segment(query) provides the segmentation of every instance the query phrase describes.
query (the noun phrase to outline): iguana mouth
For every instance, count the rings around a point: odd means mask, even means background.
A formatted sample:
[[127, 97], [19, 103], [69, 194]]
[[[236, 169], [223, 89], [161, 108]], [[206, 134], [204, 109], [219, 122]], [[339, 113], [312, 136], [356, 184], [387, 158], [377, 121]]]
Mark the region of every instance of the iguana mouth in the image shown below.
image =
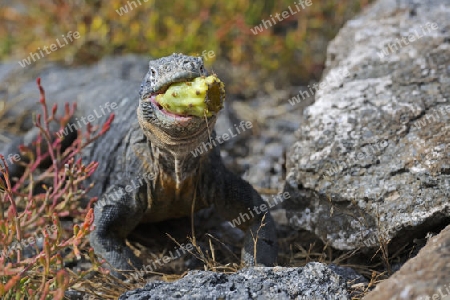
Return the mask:
[[154, 93], [156, 94], [151, 94], [149, 98], [146, 100], [149, 101], [154, 107], [155, 111], [157, 111], [167, 117], [175, 119], [177, 121], [186, 122], [191, 120], [196, 116], [193, 116], [177, 114], [167, 111], [162, 105], [157, 102], [156, 97], [159, 94], [164, 94], [162, 93]]
[[208, 76], [201, 76], [188, 80], [178, 80], [169, 84], [165, 85], [157, 91], [150, 94], [143, 100], [150, 104], [158, 116], [180, 122], [187, 122], [195, 118], [208, 118], [216, 115], [223, 107], [223, 102], [225, 98], [225, 94], [224, 85], [215, 74]]

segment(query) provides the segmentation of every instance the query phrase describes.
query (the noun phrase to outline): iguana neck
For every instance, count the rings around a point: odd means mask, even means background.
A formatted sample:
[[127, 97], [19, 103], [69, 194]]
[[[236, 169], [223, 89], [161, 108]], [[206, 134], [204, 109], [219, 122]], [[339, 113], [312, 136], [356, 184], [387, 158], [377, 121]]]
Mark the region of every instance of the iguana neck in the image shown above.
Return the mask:
[[162, 144], [160, 139], [151, 139], [149, 145], [153, 157], [158, 163], [158, 173], [162, 172], [174, 179], [178, 187], [184, 180], [196, 172], [212, 147], [205, 146], [215, 137], [215, 132], [209, 132], [206, 130], [203, 134], [189, 140], [186, 139], [181, 141], [178, 138], [176, 141], [172, 140], [175, 143], [168, 143]]

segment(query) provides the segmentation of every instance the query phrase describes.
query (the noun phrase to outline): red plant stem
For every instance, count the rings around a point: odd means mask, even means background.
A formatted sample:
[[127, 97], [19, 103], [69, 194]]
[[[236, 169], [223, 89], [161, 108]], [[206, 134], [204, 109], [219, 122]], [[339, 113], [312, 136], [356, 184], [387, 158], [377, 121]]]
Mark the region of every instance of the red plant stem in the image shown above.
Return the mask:
[[[8, 167], [3, 155], [0, 155], [0, 159], [1, 159], [5, 167], [5, 170], [0, 171], [3, 173], [5, 180], [6, 187], [5, 194], [6, 192], [6, 197], [9, 201], [11, 205], [9, 209], [13, 214], [14, 221], [16, 228], [16, 237], [18, 241], [21, 241], [21, 228], [18, 215], [17, 208], [16, 204], [12, 196], [10, 180], [9, 181], [8, 171], [9, 173]], [[20, 250], [17, 250], [17, 254], [19, 261], [21, 256], [20, 254]], [[9, 212], [8, 215], [9, 217]]]
[[20, 187], [23, 186], [25, 179], [35, 170], [36, 170], [39, 165], [43, 159], [45, 159], [48, 155], [49, 154], [45, 154], [42, 156], [37, 156], [36, 161], [30, 166], [26, 169], [24, 173], [19, 180], [14, 186], [12, 189], [13, 192], [17, 192]]
[[[54, 169], [58, 174], [58, 168], [57, 161], [54, 154], [54, 150], [53, 150], [50, 136], [50, 132], [48, 116], [48, 108], [46, 102], [45, 96], [45, 92], [41, 84], [40, 78], [36, 78], [38, 79], [36, 80], [40, 93], [40, 97], [41, 95], [40, 101], [43, 107], [44, 121], [45, 130], [41, 130], [44, 134], [48, 147], [48, 152], [51, 158]], [[59, 176], [54, 176], [53, 179], [54, 179], [53, 186], [58, 186]]]

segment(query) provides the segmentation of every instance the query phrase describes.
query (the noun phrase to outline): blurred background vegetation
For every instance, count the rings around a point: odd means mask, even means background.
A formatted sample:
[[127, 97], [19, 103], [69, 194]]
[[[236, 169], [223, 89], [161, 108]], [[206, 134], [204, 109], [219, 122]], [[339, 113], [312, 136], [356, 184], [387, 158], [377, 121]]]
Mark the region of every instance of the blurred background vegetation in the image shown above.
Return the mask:
[[[73, 42], [44, 57], [41, 62], [60, 61], [70, 64], [82, 64], [94, 62], [106, 55], [129, 53], [138, 53], [155, 57], [165, 56], [177, 51], [193, 55], [200, 55], [205, 51], [214, 51], [215, 57], [208, 59], [206, 63], [210, 66], [214, 61], [221, 61], [224, 66], [238, 67], [239, 73], [243, 74], [238, 86], [233, 86], [231, 92], [239, 93], [239, 86], [248, 88], [247, 76], [253, 76], [257, 84], [271, 82], [270, 87], [275, 88], [290, 85], [300, 85], [319, 78], [323, 69], [327, 44], [337, 33], [340, 27], [349, 19], [355, 16], [371, 0], [312, 0], [312, 5], [296, 13], [255, 35], [250, 29], [262, 24], [262, 20], [270, 20], [270, 15], [280, 14], [291, 6], [293, 11], [298, 11], [293, 0], [271, 0], [261, 1], [239, 0], [220, 1], [206, 0], [169, 2], [152, 0], [113, 0], [109, 1], [89, 0], [19, 0], [11, 1], [0, 0], [0, 60], [21, 60], [44, 46], [53, 45], [58, 37], [63, 44], [62, 37], [70, 31], [78, 31], [81, 37]], [[122, 7], [122, 16], [118, 13]]]

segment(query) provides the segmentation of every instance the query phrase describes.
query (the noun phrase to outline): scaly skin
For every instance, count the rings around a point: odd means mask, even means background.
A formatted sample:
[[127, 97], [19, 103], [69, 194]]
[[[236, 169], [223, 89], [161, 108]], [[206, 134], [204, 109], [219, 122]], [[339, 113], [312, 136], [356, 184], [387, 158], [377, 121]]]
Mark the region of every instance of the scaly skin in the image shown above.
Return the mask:
[[[259, 194], [246, 182], [226, 169], [223, 165], [218, 146], [196, 157], [190, 152], [215, 137], [215, 132], [211, 131], [216, 121], [216, 113], [209, 117], [181, 116], [165, 112], [155, 101], [156, 94], [164, 93], [172, 83], [190, 81], [199, 76], [207, 76], [202, 59], [178, 54], [150, 61], [148, 71], [141, 86], [137, 117], [128, 88], [117, 87], [117, 95], [111, 92], [105, 95], [108, 101], [115, 99], [122, 99], [115, 113], [116, 117], [108, 133], [83, 152], [83, 161], [87, 162], [95, 160], [100, 162], [99, 168], [89, 180], [96, 184], [90, 196], [101, 197], [94, 207], [95, 227], [89, 238], [96, 253], [106, 259], [113, 268], [119, 270], [130, 270], [141, 267], [142, 263], [125, 244], [125, 239], [139, 223], [151, 223], [190, 215], [193, 201], [195, 201], [195, 211], [214, 204], [220, 215], [226, 220], [231, 221], [255, 206], [259, 206], [264, 203]], [[272, 267], [276, 262], [277, 246], [275, 226], [270, 214], [266, 214], [263, 227], [257, 232], [262, 222], [263, 214], [254, 214], [254, 218], [241, 224], [240, 228], [245, 231], [245, 240], [241, 259], [248, 265], [258, 264]], [[79, 116], [88, 113], [102, 101], [106, 102], [99, 90], [98, 98], [87, 99], [79, 105]], [[133, 182], [138, 183], [136, 188], [126, 191], [125, 187]], [[254, 239], [257, 235], [256, 256], [254, 257]], [[120, 273], [113, 271], [117, 277]]]

